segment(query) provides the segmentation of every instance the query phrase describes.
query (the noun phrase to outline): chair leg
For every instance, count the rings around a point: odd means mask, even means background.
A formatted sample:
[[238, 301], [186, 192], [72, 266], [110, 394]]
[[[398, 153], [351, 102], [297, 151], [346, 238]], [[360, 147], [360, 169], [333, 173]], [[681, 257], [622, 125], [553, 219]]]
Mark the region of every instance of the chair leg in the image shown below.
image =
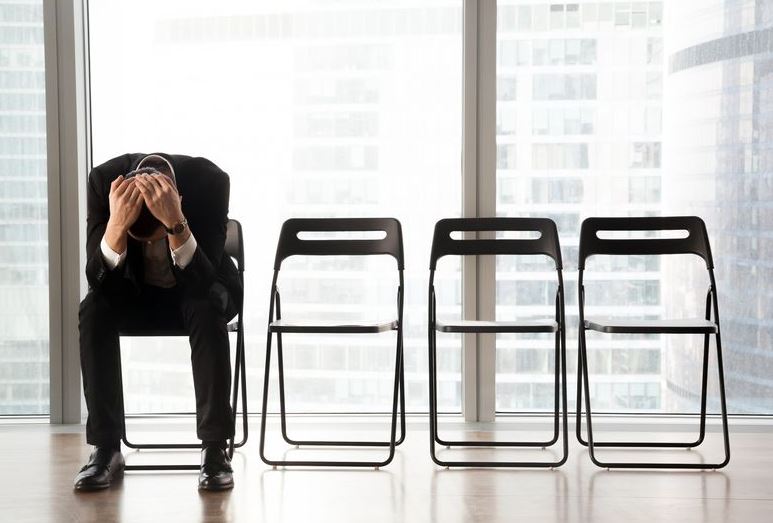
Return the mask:
[[[242, 391], [242, 408], [243, 438], [239, 443], [235, 443], [235, 435], [228, 443], [228, 451], [229, 457], [233, 457], [234, 449], [242, 446], [246, 443], [248, 436], [248, 415], [246, 391], [246, 363], [243, 331], [241, 329], [242, 322], [240, 317], [240, 327], [237, 333], [237, 348], [234, 367], [234, 383], [232, 397], [232, 403], [234, 426], [236, 422], [236, 409], [239, 385], [239, 379], [241, 379]], [[152, 449], [156, 450], [201, 449], [201, 443], [171, 444], [139, 444], [129, 441], [126, 432], [125, 414], [122, 418], [122, 441], [127, 447], [135, 450]], [[147, 465], [126, 465], [125, 470], [154, 470], [167, 471], [184, 470], [199, 470], [201, 465], [163, 465], [149, 464]], [[121, 358], [119, 356], [119, 373], [122, 410], [124, 405], [124, 396], [122, 378]]]
[[[247, 423], [248, 425], [246, 394], [246, 370], [244, 352], [244, 343], [242, 338], [241, 342], [237, 338], [237, 354], [235, 362], [235, 380], [237, 374], [242, 374], [243, 404], [243, 439], [238, 443], [229, 442], [229, 447], [241, 447], [247, 442]], [[126, 447], [136, 450], [168, 450], [201, 449], [201, 443], [185, 443], [181, 444], [173, 443], [165, 444], [143, 443], [135, 443], [129, 440], [126, 431], [124, 414], [123, 422], [122, 441]], [[233, 411], [235, 416], [236, 410], [235, 408], [238, 386], [235, 382], [232, 400]], [[121, 382], [122, 406], [123, 404], [123, 387]], [[146, 467], [141, 470], [153, 470]], [[119, 374], [122, 376], [122, 369]], [[120, 357], [119, 359], [119, 369], [120, 367]], [[241, 345], [241, 351], [239, 348], [240, 343]], [[167, 468], [167, 470], [176, 470]]]
[[[691, 448], [699, 446], [705, 440], [706, 403], [708, 371], [709, 343], [709, 336], [705, 335], [702, 371], [701, 406], [699, 432], [697, 439], [691, 441], [675, 442], [633, 441], [612, 441], [594, 442], [594, 446], [598, 448], [605, 447], [618, 448]], [[582, 374], [578, 363], [577, 419], [576, 426], [577, 438], [580, 444], [587, 447], [589, 442], [582, 435], [582, 423], [581, 412], [583, 392], [582, 391]]]
[[265, 451], [266, 414], [267, 414], [272, 338], [270, 330], [267, 337], [266, 360], [264, 374], [263, 402], [261, 416], [261, 427], [259, 453], [262, 460], [267, 464], [273, 466], [313, 466], [348, 467], [380, 467], [388, 465], [394, 457], [396, 444], [396, 436], [398, 397], [402, 390], [403, 358], [401, 338], [402, 331], [398, 331], [398, 338], [395, 365], [392, 417], [389, 442], [329, 441], [303, 441], [298, 444], [318, 446], [358, 447], [369, 446], [389, 446], [389, 453], [386, 459], [381, 461], [296, 460], [274, 460], [267, 457]]
[[[123, 415], [121, 419], [122, 427], [122, 441], [128, 447], [136, 450], [145, 449], [184, 449], [201, 448], [200, 444], [195, 445], [191, 444], [136, 444], [129, 442], [126, 433], [124, 392], [122, 378], [122, 369], [120, 353], [119, 354], [119, 385], [121, 392], [121, 408]], [[187, 464], [181, 465], [172, 464], [170, 465], [148, 464], [146, 465], [125, 465], [124, 470], [129, 471], [168, 471], [199, 470], [201, 465], [191, 465]]]
[[[284, 373], [283, 354], [282, 337], [281, 333], [277, 333], [277, 355], [279, 396], [280, 402], [280, 421], [282, 437], [287, 444], [297, 446], [347, 446], [370, 447], [386, 447], [390, 446], [390, 442], [386, 441], [346, 441], [324, 440], [306, 440], [294, 439], [289, 436], [287, 430]], [[405, 409], [404, 372], [404, 365], [402, 357], [399, 366], [399, 376], [400, 384], [399, 388], [400, 402], [400, 415], [401, 427], [400, 436], [395, 445], [399, 445], [404, 441], [406, 428]]]
[[241, 355], [241, 349], [239, 341], [240, 335], [237, 334], [237, 348], [235, 356], [233, 382], [231, 407], [234, 431], [233, 435], [228, 441], [228, 453], [230, 458], [232, 458], [235, 449], [236, 427], [238, 394], [240, 381]]
[[242, 341], [242, 370], [241, 374], [242, 386], [242, 413], [243, 435], [242, 441], [235, 446], [240, 447], [246, 444], [249, 434], [249, 422], [248, 417], [249, 413], [248, 406], [247, 378], [246, 365], [246, 357], [245, 353], [246, 349], [244, 339]]
[[[266, 420], [270, 373], [271, 350], [272, 344], [272, 335], [270, 330], [268, 330], [267, 335], [266, 356], [264, 370], [263, 392], [262, 397], [261, 418], [261, 422], [259, 442], [259, 453], [262, 460], [269, 465], [274, 465], [265, 455], [265, 442]], [[269, 322], [273, 319], [269, 318]]]
[[[583, 329], [581, 329], [580, 344], [580, 362], [583, 378], [583, 386], [585, 398], [589, 454], [592, 462], [602, 468], [677, 469], [690, 469], [694, 470], [717, 469], [724, 467], [729, 461], [730, 452], [729, 445], [729, 435], [724, 388], [724, 375], [721, 363], [721, 342], [719, 333], [716, 334], [721, 407], [725, 456], [724, 461], [717, 463], [650, 462], [608, 462], [598, 459], [595, 454], [595, 449], [599, 447], [635, 448], [670, 447], [691, 447], [696, 445], [680, 443], [660, 443], [656, 445], [650, 442], [623, 442], [615, 443], [609, 442], [595, 443], [593, 439], [592, 422], [586, 345]], [[705, 431], [705, 407], [707, 392], [706, 382], [707, 382], [708, 341], [706, 340], [704, 346], [704, 365], [701, 405], [701, 422], [702, 426], [699, 440], [702, 441]]]
[[[568, 435], [566, 370], [565, 345], [565, 337], [562, 320], [561, 327], [555, 337], [555, 382], [554, 435], [551, 440], [544, 442], [527, 441], [487, 442], [465, 440], [449, 441], [439, 438], [437, 426], [438, 421], [437, 408], [437, 362], [436, 333], [431, 330], [429, 334], [430, 426], [430, 452], [431, 458], [436, 464], [446, 467], [488, 467], [521, 468], [527, 467], [542, 468], [554, 468], [564, 464], [568, 456]], [[435, 445], [466, 447], [507, 447], [511, 448], [546, 447], [552, 446], [557, 442], [560, 418], [563, 418], [563, 450], [562, 457], [556, 461], [541, 462], [533, 461], [448, 461], [440, 459], [437, 455]], [[560, 398], [563, 398], [563, 414], [560, 413]]]
[[285, 442], [291, 445], [299, 445], [299, 443], [291, 439], [287, 433], [286, 411], [285, 392], [284, 368], [282, 336], [281, 332], [276, 334], [277, 346], [277, 356], [278, 378], [280, 413], [280, 424], [282, 436]]
[[725, 390], [723, 362], [721, 344], [721, 337], [719, 329], [716, 334], [717, 356], [718, 378], [723, 435], [724, 457], [723, 461], [718, 464], [716, 468], [721, 468], [725, 466], [729, 463], [731, 451], [730, 450], [729, 429], [727, 415], [726, 394]]
[[[229, 448], [229, 456], [233, 458], [234, 449], [242, 447], [246, 444], [248, 437], [248, 415], [247, 400], [246, 377], [246, 363], [243, 331], [241, 329], [241, 318], [239, 323], [240, 327], [237, 333], [237, 350], [235, 358], [234, 381], [234, 386], [232, 400], [232, 411], [234, 419], [234, 436], [230, 439]], [[242, 438], [240, 442], [235, 442], [236, 436], [235, 431], [236, 427], [239, 385], [241, 380], [242, 393], [241, 397], [242, 401]]]

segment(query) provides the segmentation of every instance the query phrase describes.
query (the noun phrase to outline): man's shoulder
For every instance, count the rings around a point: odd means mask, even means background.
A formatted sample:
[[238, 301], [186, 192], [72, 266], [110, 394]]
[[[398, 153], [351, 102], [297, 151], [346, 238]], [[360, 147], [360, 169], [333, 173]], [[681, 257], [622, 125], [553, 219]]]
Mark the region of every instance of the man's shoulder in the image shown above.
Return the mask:
[[203, 157], [195, 157], [179, 155], [173, 155], [173, 163], [177, 175], [190, 173], [199, 176], [205, 175], [216, 176], [228, 176], [218, 165], [208, 159]]
[[120, 175], [127, 174], [143, 155], [140, 153], [128, 153], [113, 158], [93, 168], [89, 174], [90, 182], [97, 184], [109, 184]]

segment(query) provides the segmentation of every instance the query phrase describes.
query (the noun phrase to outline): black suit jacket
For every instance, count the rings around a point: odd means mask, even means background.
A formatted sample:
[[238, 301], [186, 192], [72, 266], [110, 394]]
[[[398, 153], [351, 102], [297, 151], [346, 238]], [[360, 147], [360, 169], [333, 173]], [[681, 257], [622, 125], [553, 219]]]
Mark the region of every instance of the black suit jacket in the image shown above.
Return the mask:
[[[182, 197], [182, 210], [198, 245], [191, 261], [183, 270], [172, 264], [178, 288], [186, 295], [192, 297], [207, 297], [224, 315], [227, 320], [235, 315], [243, 298], [243, 289], [233, 260], [224, 251], [230, 192], [230, 181], [227, 174], [206, 158], [158, 153], [169, 161], [174, 169], [178, 190]], [[89, 175], [87, 198], [87, 256], [86, 275], [90, 289], [111, 292], [139, 292], [144, 281], [144, 269], [141, 243], [129, 237], [127, 241], [127, 259], [123, 266], [112, 271], [105, 265], [100, 246], [109, 217], [109, 195], [111, 183], [120, 175], [124, 175], [133, 170], [146, 154], [132, 153], [114, 158], [94, 168]]]

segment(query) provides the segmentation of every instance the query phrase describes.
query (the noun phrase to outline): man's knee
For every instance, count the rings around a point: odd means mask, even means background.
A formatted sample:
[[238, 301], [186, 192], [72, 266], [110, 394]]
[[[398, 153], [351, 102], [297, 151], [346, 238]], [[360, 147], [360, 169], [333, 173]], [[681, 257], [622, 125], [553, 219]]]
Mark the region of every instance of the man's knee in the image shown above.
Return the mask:
[[189, 326], [200, 325], [205, 325], [217, 327], [225, 327], [226, 323], [221, 311], [208, 299], [202, 298], [192, 298], [183, 300], [182, 305], [182, 311], [184, 319]]

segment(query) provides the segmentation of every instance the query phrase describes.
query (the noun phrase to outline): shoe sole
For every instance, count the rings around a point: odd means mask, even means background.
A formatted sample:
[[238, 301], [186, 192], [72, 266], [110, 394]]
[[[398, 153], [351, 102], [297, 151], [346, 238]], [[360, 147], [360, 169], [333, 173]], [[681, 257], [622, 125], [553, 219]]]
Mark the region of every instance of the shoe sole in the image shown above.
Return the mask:
[[108, 483], [103, 485], [86, 485], [74, 486], [74, 490], [80, 492], [88, 492], [99, 491], [107, 489], [111, 487], [114, 481], [119, 481], [123, 479], [124, 475], [124, 467], [115, 472]]
[[230, 490], [234, 488], [234, 484], [232, 483], [228, 485], [216, 486], [203, 486], [199, 485], [198, 490], [203, 491], [221, 491]]

